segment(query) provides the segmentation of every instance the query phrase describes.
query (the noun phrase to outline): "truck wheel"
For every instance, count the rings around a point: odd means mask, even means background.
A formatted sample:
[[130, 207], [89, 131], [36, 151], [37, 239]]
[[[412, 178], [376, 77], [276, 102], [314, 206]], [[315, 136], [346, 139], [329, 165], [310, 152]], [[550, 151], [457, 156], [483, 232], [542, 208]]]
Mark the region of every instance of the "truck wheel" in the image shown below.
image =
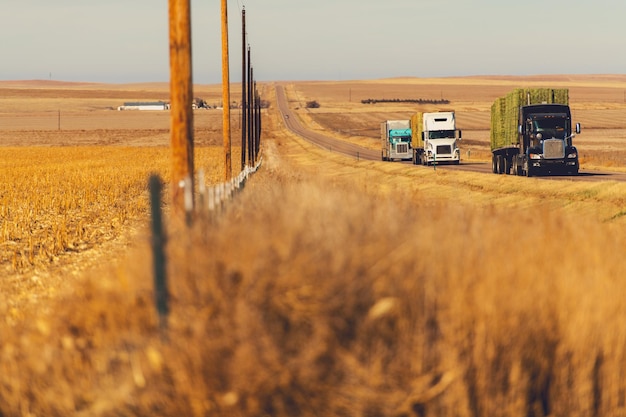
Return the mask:
[[522, 161], [519, 160], [519, 158], [516, 158], [515, 165], [515, 175], [519, 175], [520, 176], [524, 175], [524, 168], [522, 164]]
[[503, 174], [504, 172], [504, 162], [505, 158], [501, 155], [497, 155], [496, 159], [497, 173], [499, 174]]
[[496, 155], [492, 155], [492, 173], [497, 174], [497, 159]]
[[503, 173], [507, 175], [510, 175], [511, 169], [511, 160], [505, 156], [503, 156]]

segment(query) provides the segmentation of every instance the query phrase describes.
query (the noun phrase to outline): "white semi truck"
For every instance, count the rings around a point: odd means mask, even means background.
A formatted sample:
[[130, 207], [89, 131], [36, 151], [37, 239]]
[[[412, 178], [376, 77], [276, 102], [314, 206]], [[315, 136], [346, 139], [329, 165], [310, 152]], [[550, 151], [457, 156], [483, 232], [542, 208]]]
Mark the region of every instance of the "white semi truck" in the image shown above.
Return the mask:
[[411, 143], [412, 136], [411, 129], [410, 120], [388, 120], [381, 123], [381, 144], [382, 148], [381, 155], [382, 161], [405, 160], [411, 160], [413, 156], [412, 154]]
[[456, 128], [454, 111], [431, 112], [430, 113], [418, 112], [411, 117], [412, 141], [412, 158], [414, 164], [430, 165], [434, 164], [447, 163], [460, 164], [460, 150], [458, 144], [462, 136], [461, 131]]

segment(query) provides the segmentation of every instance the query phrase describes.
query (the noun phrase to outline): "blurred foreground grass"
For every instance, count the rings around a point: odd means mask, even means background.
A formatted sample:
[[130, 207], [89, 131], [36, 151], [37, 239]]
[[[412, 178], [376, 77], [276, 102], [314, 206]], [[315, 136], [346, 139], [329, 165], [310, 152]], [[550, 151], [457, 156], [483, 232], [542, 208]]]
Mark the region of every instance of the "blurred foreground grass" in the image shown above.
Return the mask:
[[[27, 311], [22, 319], [0, 321], [0, 415], [293, 416], [478, 416], [611, 415], [623, 411], [626, 393], [624, 343], [626, 261], [620, 255], [626, 243], [624, 185], [615, 183], [592, 184], [438, 171], [379, 162], [357, 161], [317, 149], [286, 135], [267, 139], [262, 169], [220, 217], [199, 217], [189, 231], [168, 223], [168, 267], [171, 303], [168, 331], [161, 333], [154, 309], [149, 238], [142, 235], [124, 262], [90, 272], [71, 293], [55, 299], [43, 309]], [[0, 295], [0, 313], [8, 318], [9, 300]]]

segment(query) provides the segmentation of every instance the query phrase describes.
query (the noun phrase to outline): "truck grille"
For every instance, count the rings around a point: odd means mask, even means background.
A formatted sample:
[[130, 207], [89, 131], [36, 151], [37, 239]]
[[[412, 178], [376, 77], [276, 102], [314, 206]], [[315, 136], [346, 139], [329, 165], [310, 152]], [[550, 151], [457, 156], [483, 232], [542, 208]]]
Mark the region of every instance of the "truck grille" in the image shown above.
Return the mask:
[[438, 145], [436, 148], [436, 153], [439, 155], [448, 155], [452, 154], [451, 146], [449, 145]]
[[559, 139], [548, 139], [543, 141], [543, 153], [545, 159], [561, 159], [565, 157], [565, 150], [564, 141]]
[[396, 145], [396, 152], [399, 153], [407, 153], [408, 151], [408, 144], [404, 143], [400, 143]]

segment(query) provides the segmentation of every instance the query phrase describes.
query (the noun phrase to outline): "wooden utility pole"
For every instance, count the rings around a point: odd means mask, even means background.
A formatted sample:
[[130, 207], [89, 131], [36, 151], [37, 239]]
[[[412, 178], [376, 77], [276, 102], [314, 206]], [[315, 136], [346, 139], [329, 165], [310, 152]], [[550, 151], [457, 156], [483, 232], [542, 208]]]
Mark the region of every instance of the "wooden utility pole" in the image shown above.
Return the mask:
[[193, 120], [192, 101], [193, 89], [192, 76], [191, 21], [190, 0], [169, 0], [170, 76], [170, 128], [172, 167], [171, 190], [173, 212], [178, 215], [185, 214], [184, 189], [181, 185], [186, 181], [193, 191], [194, 165]]
[[225, 179], [230, 180], [232, 176], [231, 143], [230, 116], [230, 93], [229, 70], [229, 54], [228, 29], [227, 0], [221, 0], [221, 7], [222, 29], [222, 72], [223, 106], [223, 142], [225, 158]]
[[242, 11], [242, 88], [241, 111], [241, 134], [242, 132], [241, 170], [244, 170], [246, 163], [247, 126], [247, 92], [246, 88], [247, 70], [246, 47], [246, 25], [245, 8]]
[[258, 152], [259, 150], [258, 145], [259, 119], [258, 114], [259, 116], [259, 97], [257, 89], [257, 83], [254, 79], [253, 86], [253, 95], [254, 99], [253, 100], [255, 105], [253, 115], [254, 113], [254, 137], [255, 157], [258, 161]]
[[247, 141], [248, 151], [248, 162], [249, 166], [255, 166], [255, 161], [253, 152], [252, 141], [252, 97], [251, 93], [252, 79], [251, 54], [251, 50], [248, 44], [247, 53], [247, 72], [248, 76], [247, 81], [247, 125], [248, 123], [247, 129], [248, 143]]

